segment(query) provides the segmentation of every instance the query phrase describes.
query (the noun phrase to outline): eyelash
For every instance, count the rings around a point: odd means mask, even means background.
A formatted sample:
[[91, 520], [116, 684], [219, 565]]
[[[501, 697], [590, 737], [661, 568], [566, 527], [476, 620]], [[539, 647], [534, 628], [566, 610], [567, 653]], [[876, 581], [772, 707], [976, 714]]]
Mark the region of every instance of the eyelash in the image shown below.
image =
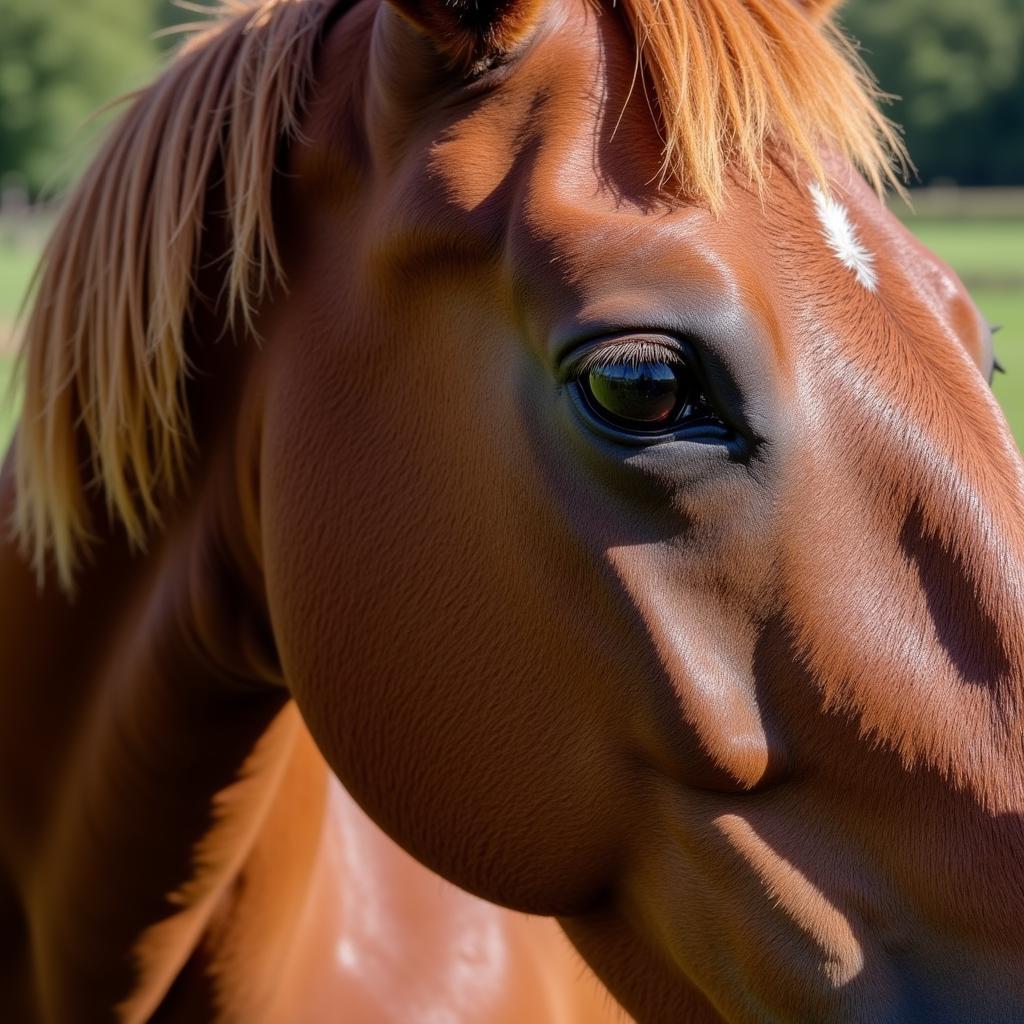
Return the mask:
[[645, 340], [627, 341], [629, 340], [597, 346], [571, 365], [570, 376], [579, 377], [595, 369], [611, 366], [635, 366], [645, 363], [662, 363], [687, 369], [688, 363], [677, 350], [666, 344]]

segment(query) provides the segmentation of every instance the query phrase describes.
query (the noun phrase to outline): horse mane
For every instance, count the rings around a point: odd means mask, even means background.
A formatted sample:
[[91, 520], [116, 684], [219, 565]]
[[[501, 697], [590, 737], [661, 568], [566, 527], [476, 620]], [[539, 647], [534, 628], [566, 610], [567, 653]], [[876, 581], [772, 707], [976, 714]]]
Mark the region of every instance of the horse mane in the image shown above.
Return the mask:
[[[272, 187], [281, 141], [295, 135], [311, 87], [318, 42], [338, 0], [228, 0], [216, 22], [189, 41], [163, 75], [137, 95], [70, 197], [42, 256], [22, 343], [23, 405], [16, 447], [15, 533], [42, 582], [51, 556], [61, 585], [70, 590], [75, 572], [94, 535], [87, 497], [98, 491], [132, 543], [140, 547], [160, 521], [160, 503], [186, 483], [193, 438], [184, 395], [189, 366], [184, 339], [204, 229], [210, 215], [209, 194], [217, 173], [229, 243], [224, 263], [228, 315], [252, 329], [252, 316], [272, 284], [284, 282], [273, 223]], [[618, 0], [619, 9], [636, 42], [638, 78], [648, 92], [664, 144], [663, 181], [718, 211], [728, 174], [739, 172], [762, 187], [767, 155], [789, 154], [825, 185], [821, 151], [837, 151], [858, 166], [878, 191], [895, 181], [892, 156], [903, 152], [892, 128], [877, 108], [878, 93], [848, 41], [829, 23], [818, 23], [801, 11], [799, 0]]]
[[[333, 4], [325, 0], [227, 0], [218, 19], [188, 41], [164, 75], [130, 99], [131, 104], [67, 201], [36, 272], [34, 305], [26, 321], [20, 356], [25, 393], [17, 439], [15, 531], [42, 581], [47, 553], [52, 551], [61, 584], [69, 589], [77, 565], [92, 536], [87, 500], [89, 487], [101, 488], [109, 510], [139, 547], [160, 519], [160, 501], [185, 481], [192, 437], [184, 399], [188, 367], [185, 332], [214, 172], [220, 174], [230, 248], [225, 260], [226, 295], [231, 314], [248, 322], [269, 285], [283, 276], [272, 219], [271, 187], [282, 138], [297, 131], [302, 105], [311, 83], [318, 38]], [[81, 466], [83, 431], [89, 465]]]

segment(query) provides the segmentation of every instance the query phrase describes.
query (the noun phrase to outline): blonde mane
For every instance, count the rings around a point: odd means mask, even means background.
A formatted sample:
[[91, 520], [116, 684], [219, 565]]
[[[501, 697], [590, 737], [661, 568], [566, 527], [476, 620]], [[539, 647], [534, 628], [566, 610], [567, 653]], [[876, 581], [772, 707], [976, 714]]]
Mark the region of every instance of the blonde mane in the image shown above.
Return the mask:
[[[137, 546], [159, 525], [161, 502], [187, 481], [192, 438], [184, 397], [188, 368], [185, 334], [213, 174], [220, 171], [230, 247], [224, 267], [230, 315], [248, 324], [271, 284], [282, 279], [270, 194], [281, 141], [295, 134], [311, 86], [317, 45], [336, 0], [229, 0], [222, 19], [190, 41], [166, 73], [136, 97], [70, 198], [43, 255], [22, 347], [24, 402], [16, 449], [15, 531], [41, 579], [51, 556], [61, 585], [68, 588], [93, 534], [88, 498], [96, 490]], [[823, 185], [822, 150], [844, 154], [880, 190], [894, 179], [892, 156], [901, 152], [892, 128], [876, 108], [877, 93], [850, 46], [834, 27], [811, 20], [794, 0], [619, 0], [618, 5], [637, 42], [638, 74], [650, 93], [663, 137], [665, 181], [672, 180], [689, 196], [719, 210], [727, 174], [739, 172], [760, 188], [768, 150], [806, 164]]]
[[880, 93], [853, 45], [832, 21], [807, 10], [833, 7], [833, 0], [626, 0], [619, 4], [637, 42], [639, 70], [652, 95], [664, 146], [663, 183], [676, 182], [685, 195], [704, 201], [716, 212], [721, 209], [725, 182], [730, 171], [741, 174], [759, 191], [765, 184], [766, 153], [808, 167], [821, 186], [828, 187], [820, 156], [826, 151], [840, 155], [859, 168], [879, 195], [889, 186], [898, 188], [909, 163], [896, 129], [879, 110]]
[[43, 254], [21, 350], [24, 400], [17, 440], [15, 530], [42, 580], [48, 552], [52, 553], [61, 584], [69, 588], [77, 565], [92, 536], [87, 501], [89, 487], [98, 487], [133, 543], [140, 546], [160, 518], [160, 501], [185, 482], [192, 438], [184, 401], [187, 366], [185, 331], [214, 168], [221, 173], [231, 247], [225, 264], [227, 294], [232, 314], [248, 321], [268, 286], [282, 274], [272, 218], [271, 185], [282, 138], [297, 130], [303, 102], [312, 81], [316, 45], [331, 4], [326, 0], [228, 0], [220, 19], [190, 40], [169, 69], [152, 85], [137, 95], [71, 196]]

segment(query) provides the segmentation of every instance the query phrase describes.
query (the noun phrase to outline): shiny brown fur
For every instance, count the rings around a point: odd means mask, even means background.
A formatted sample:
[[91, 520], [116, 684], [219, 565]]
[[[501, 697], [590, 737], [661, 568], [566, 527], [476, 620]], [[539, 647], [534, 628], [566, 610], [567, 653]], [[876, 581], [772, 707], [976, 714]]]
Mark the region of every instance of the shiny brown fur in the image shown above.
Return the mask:
[[[985, 381], [992, 360], [989, 333], [953, 274], [914, 242], [842, 160], [825, 157], [831, 189], [876, 260], [878, 291], [870, 294], [828, 249], [809, 192], [813, 174], [779, 155], [760, 191], [744, 176], [726, 176], [721, 213], [658, 187], [665, 153], [647, 101], [633, 86], [636, 48], [616, 14], [561, 0], [524, 22], [522, 47], [471, 85], [393, 8], [368, 0], [324, 32], [300, 137], [287, 146], [272, 208], [287, 291], [277, 288], [230, 339], [219, 262], [201, 259], [188, 329], [187, 411], [195, 449], [186, 486], [166, 497], [142, 555], [96, 489], [82, 489], [83, 517], [97, 536], [70, 592], [11, 543], [1, 549], [0, 719], [3, 1006], [15, 1020], [411, 1021], [432, 1011], [460, 1021], [593, 1021], [617, 1016], [550, 923], [496, 907], [555, 918], [619, 1002], [639, 1021], [1012, 1021], [1024, 1015], [1022, 833], [1024, 618], [1021, 460]], [[680, 440], [630, 448], [595, 435], [559, 377], [560, 348], [596, 335], [642, 330], [688, 339], [746, 443], [738, 448]], [[332, 783], [323, 758], [369, 817], [448, 886], [391, 846]], [[231, 224], [209, 223], [202, 243], [220, 253]], [[12, 511], [16, 484], [7, 467], [1, 500]]]

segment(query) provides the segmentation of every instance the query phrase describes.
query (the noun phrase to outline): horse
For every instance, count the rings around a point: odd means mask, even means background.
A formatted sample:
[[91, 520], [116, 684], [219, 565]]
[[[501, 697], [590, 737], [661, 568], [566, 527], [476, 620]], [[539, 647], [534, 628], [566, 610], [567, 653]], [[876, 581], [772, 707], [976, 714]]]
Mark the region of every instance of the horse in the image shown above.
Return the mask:
[[67, 202], [44, 254], [22, 338], [23, 410], [0, 483], [7, 532], [0, 550], [2, 1004], [7, 1021], [559, 1022], [1004, 1021], [1024, 1019], [1024, 722], [1024, 478], [1020, 456], [991, 392], [992, 332], [951, 270], [912, 238], [881, 200], [900, 175], [900, 142], [829, 0], [263, 0], [229, 4], [125, 110]]

